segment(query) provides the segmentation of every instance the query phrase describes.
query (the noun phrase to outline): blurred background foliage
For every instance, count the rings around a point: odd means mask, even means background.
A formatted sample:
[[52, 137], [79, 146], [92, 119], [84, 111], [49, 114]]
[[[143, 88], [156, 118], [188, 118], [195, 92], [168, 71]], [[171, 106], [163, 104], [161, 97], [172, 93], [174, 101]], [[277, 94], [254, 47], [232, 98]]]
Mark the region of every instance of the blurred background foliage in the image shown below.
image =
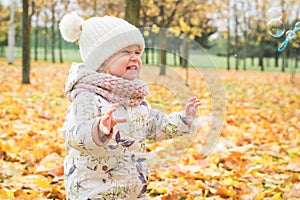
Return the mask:
[[[29, 7], [30, 39], [31, 59], [56, 62], [75, 61], [80, 62], [80, 56], [78, 52], [78, 45], [63, 41], [58, 30], [58, 24], [64, 14], [75, 11], [84, 18], [108, 15], [124, 18], [142, 29], [148, 48], [143, 57], [145, 64], [164, 66], [180, 66], [185, 67], [189, 65], [187, 61], [200, 51], [204, 50], [208, 52], [218, 67], [222, 68], [233, 69], [279, 70], [284, 71], [289, 67], [295, 71], [298, 69], [300, 32], [298, 32], [297, 37], [291, 41], [287, 49], [280, 54], [276, 51], [278, 46], [284, 40], [285, 36], [276, 39], [269, 35], [266, 25], [268, 19], [265, 13], [272, 7], [279, 7], [282, 11], [282, 19], [287, 30], [291, 29], [299, 19], [300, 2], [296, 0], [206, 0], [119, 0], [115, 1], [109, 0], [22, 0], [1, 0], [0, 5], [0, 57], [7, 57], [12, 52], [8, 50], [9, 42], [9, 26], [14, 27], [14, 45], [13, 58], [22, 58], [22, 4], [27, 2]], [[161, 71], [160, 75], [164, 75], [165, 71]], [[12, 19], [11, 12], [15, 13]], [[8, 62], [13, 64], [13, 59]], [[192, 63], [199, 64], [196, 60]]]

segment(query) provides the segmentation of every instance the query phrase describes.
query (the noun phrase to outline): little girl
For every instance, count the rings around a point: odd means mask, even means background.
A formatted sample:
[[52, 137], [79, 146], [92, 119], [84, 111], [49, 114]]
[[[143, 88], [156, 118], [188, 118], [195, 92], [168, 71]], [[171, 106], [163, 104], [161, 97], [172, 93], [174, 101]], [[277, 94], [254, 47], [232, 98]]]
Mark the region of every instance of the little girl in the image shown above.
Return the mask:
[[167, 139], [190, 132], [192, 121], [196, 117], [197, 109], [200, 104], [198, 98], [192, 98], [188, 100], [185, 110], [181, 113], [174, 113], [167, 115], [151, 108], [145, 99], [148, 93], [147, 85], [143, 81], [138, 79], [142, 64], [141, 56], [145, 47], [143, 37], [136, 27], [119, 18], [106, 16], [101, 18], [95, 17], [83, 21], [75, 12], [64, 16], [60, 23], [60, 30], [63, 38], [70, 43], [79, 40], [80, 52], [83, 64], [73, 63], [66, 84], [66, 94], [71, 103], [67, 113], [63, 129], [67, 154], [64, 162], [65, 172], [66, 199], [101, 199], [105, 200], [122, 199], [147, 199], [145, 195], [147, 183], [146, 164], [145, 139], [158, 140]]

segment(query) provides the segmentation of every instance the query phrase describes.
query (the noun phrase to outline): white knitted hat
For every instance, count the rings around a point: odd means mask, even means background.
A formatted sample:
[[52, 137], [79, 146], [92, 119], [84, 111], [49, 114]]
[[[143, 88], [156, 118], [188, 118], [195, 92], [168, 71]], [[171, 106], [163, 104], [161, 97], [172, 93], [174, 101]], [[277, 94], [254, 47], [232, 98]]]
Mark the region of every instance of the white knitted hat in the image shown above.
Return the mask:
[[103, 17], [93, 17], [85, 21], [74, 12], [70, 14], [66, 14], [60, 22], [59, 27], [62, 36], [65, 41], [70, 42], [75, 42], [79, 39], [79, 45], [81, 57], [84, 64], [89, 68], [95, 71], [110, 57], [121, 49], [130, 45], [139, 45], [143, 52], [145, 46], [144, 39], [141, 33], [135, 26], [120, 18], [107, 16]]

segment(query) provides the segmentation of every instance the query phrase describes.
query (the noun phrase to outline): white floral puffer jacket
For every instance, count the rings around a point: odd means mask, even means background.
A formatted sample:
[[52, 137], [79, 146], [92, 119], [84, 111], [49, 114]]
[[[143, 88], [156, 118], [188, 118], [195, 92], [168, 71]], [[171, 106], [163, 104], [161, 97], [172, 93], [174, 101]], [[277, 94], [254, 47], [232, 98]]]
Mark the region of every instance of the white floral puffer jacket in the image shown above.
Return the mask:
[[72, 200], [95, 199], [111, 200], [118, 199], [147, 199], [145, 196], [147, 182], [146, 165], [146, 138], [153, 140], [158, 140], [167, 139], [190, 132], [189, 128], [183, 121], [179, 113], [175, 113], [168, 115], [150, 108], [147, 102], [143, 101], [140, 106], [132, 107], [126, 107], [120, 106], [114, 113], [114, 118], [126, 118], [128, 122], [117, 124], [113, 129], [113, 137], [108, 143], [100, 146], [93, 141], [92, 136], [93, 126], [100, 121], [101, 115], [105, 113], [111, 104], [99, 95], [86, 92], [82, 92], [74, 99], [69, 108], [67, 113], [66, 120], [63, 126], [63, 134], [66, 142], [65, 144], [67, 153], [64, 164], [65, 170], [65, 182], [67, 198]]

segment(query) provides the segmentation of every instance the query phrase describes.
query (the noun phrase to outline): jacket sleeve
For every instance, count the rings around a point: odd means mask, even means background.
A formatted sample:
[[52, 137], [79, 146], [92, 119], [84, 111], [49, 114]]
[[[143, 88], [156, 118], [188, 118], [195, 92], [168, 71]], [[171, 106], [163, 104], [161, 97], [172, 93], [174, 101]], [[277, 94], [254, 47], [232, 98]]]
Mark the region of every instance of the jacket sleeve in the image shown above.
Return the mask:
[[165, 113], [155, 109], [151, 109], [148, 121], [147, 130], [147, 137], [148, 139], [157, 141], [158, 140], [170, 139], [181, 135], [191, 133], [193, 132], [192, 128], [187, 125], [185, 116], [184, 112], [180, 112], [170, 113], [172, 114], [168, 115]]
[[[99, 149], [102, 145], [96, 144], [92, 137], [93, 131], [98, 130], [96, 127], [99, 125], [101, 119], [99, 116], [101, 112], [95, 103], [94, 95], [86, 92], [82, 92], [76, 97], [69, 108], [67, 113], [66, 120], [63, 126], [63, 134], [66, 141], [67, 145], [80, 151], [87, 153], [91, 153]], [[102, 144], [105, 145], [105, 143]]]

